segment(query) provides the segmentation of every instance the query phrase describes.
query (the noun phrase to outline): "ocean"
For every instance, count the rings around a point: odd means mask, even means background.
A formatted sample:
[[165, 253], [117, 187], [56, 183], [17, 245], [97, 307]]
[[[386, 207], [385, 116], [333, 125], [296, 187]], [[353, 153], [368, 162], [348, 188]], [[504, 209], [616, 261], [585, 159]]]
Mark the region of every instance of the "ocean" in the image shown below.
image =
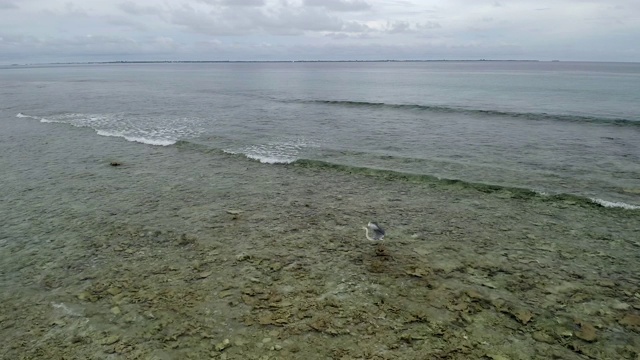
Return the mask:
[[640, 64], [610, 63], [454, 61], [450, 62], [224, 63], [54, 65], [6, 67], [2, 69], [2, 116], [32, 121], [92, 128], [96, 135], [118, 137], [152, 146], [197, 146], [245, 156], [265, 164], [316, 163], [384, 170], [463, 182], [522, 189], [545, 194], [569, 194], [593, 200], [603, 205], [639, 209], [640, 194]]
[[[0, 359], [320, 359], [637, 359], [640, 354], [640, 110], [640, 65], [618, 63], [483, 62], [189, 63], [36, 65], [0, 67], [0, 339]], [[382, 241], [368, 241], [365, 228], [372, 221], [386, 230]]]

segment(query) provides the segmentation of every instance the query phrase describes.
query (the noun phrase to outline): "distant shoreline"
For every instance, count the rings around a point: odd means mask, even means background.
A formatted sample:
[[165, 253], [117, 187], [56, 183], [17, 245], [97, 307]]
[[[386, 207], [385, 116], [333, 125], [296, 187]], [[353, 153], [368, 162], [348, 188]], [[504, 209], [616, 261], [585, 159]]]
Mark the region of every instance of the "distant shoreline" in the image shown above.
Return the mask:
[[592, 61], [570, 60], [559, 60], [555, 59], [551, 60], [526, 59], [522, 60], [506, 59], [501, 60], [497, 59], [442, 59], [422, 60], [399, 60], [394, 60], [138, 60], [89, 61], [77, 62], [54, 62], [32, 63], [22, 63], [0, 64], [0, 67], [39, 66], [64, 65], [102, 65], [125, 64], [213, 64], [236, 63], [240, 64], [259, 63], [446, 63], [465, 62], [472, 63], [493, 62], [497, 63], [501, 62], [520, 63], [608, 63], [635, 64], [639, 62], [613, 61]]
[[461, 60], [452, 59], [440, 59], [438, 60], [149, 60], [131, 61], [127, 60], [117, 61], [97, 61], [75, 62], [36, 63], [0, 65], [1, 66], [21, 66], [44, 65], [66, 65], [101, 64], [154, 64], [177, 63], [376, 63], [399, 62], [405, 63], [418, 62], [559, 62], [559, 60], [537, 60], [533, 59], [529, 60], [508, 60], [486, 59]]

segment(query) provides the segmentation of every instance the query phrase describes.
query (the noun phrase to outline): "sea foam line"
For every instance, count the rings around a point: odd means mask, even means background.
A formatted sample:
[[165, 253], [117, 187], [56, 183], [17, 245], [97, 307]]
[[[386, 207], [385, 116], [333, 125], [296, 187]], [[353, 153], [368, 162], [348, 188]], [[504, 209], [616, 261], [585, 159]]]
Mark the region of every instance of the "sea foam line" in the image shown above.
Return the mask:
[[28, 115], [21, 113], [19, 113], [15, 116], [18, 118], [27, 118], [38, 119], [40, 118]]
[[[53, 120], [48, 119], [44, 118], [42, 118], [38, 120], [42, 123], [64, 123], [63, 121]], [[38, 118], [32, 117], [30, 117], [36, 119]]]
[[[94, 129], [98, 135], [110, 137], [119, 137], [131, 142], [135, 142], [157, 146], [169, 146], [175, 144], [176, 140], [164, 138], [152, 138], [141, 136], [128, 135], [120, 131], [113, 131], [98, 129]], [[20, 112], [15, 116], [19, 118], [29, 118], [38, 120], [42, 123], [62, 123], [71, 125], [77, 127], [92, 127], [90, 123], [80, 123], [68, 120], [50, 119], [42, 118], [25, 114]], [[89, 121], [96, 121], [98, 117], [90, 117]]]
[[240, 152], [242, 151], [237, 151], [225, 149], [221, 150], [225, 153], [233, 155], [241, 155], [251, 160], [254, 160], [264, 164], [290, 164], [296, 161], [298, 159], [292, 158], [285, 158], [267, 155], [262, 155]]
[[63, 123], [62, 121], [46, 119], [47, 118], [42, 118], [34, 116], [28, 115], [21, 113], [19, 113], [15, 116], [18, 118], [28, 118], [38, 120], [42, 123]]
[[629, 210], [640, 210], [640, 206], [628, 204], [623, 202], [613, 202], [601, 199], [595, 198], [590, 198], [591, 201], [595, 203], [604, 207], [611, 208], [621, 208]]
[[293, 163], [296, 159], [288, 159], [271, 156], [262, 155], [248, 154], [242, 154], [245, 156], [250, 159], [259, 161], [260, 163], [269, 164], [289, 164]]
[[161, 146], [169, 146], [175, 144], [176, 142], [175, 140], [165, 139], [157, 139], [147, 138], [139, 136], [135, 136], [125, 135], [124, 133], [116, 131], [96, 130], [96, 132], [98, 135], [110, 137], [120, 137], [132, 142], [136, 142], [150, 145]]

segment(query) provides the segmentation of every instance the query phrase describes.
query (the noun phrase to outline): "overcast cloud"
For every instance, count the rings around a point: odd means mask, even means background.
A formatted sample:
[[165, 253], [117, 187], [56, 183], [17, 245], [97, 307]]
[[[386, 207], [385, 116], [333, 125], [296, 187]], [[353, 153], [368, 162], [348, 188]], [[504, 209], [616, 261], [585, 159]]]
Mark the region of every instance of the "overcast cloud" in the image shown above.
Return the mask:
[[78, 1], [56, 0], [0, 0], [0, 64], [27, 63], [138, 60], [363, 60], [386, 59], [519, 59], [605, 61], [640, 61], [640, 0], [437, 0], [428, 1], [408, 0], [92, 0]]

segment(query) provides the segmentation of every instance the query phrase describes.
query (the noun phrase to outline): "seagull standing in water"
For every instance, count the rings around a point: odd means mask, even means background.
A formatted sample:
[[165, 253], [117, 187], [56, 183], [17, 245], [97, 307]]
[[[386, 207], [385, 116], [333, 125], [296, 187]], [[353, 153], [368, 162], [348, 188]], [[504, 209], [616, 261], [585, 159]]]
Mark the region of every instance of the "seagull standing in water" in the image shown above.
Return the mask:
[[366, 238], [371, 241], [382, 241], [384, 238], [385, 234], [385, 230], [381, 227], [375, 222], [369, 222], [366, 227], [365, 225], [363, 228], [365, 231]]

